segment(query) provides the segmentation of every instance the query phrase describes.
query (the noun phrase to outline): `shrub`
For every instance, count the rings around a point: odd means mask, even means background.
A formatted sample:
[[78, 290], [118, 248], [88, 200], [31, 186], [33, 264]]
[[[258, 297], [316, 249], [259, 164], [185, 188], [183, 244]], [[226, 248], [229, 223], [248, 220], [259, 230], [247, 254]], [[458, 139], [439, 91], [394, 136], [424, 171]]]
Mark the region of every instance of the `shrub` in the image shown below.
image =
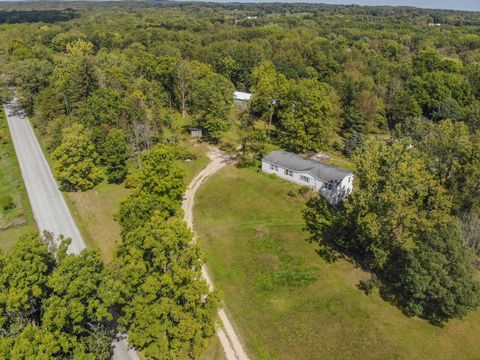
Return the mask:
[[363, 291], [366, 295], [370, 295], [373, 291], [375, 287], [375, 284], [373, 280], [371, 279], [369, 280], [360, 280], [358, 284], [357, 285], [358, 288]]
[[250, 157], [245, 155], [242, 155], [237, 158], [237, 165], [236, 163], [237, 168], [242, 168], [253, 167], [257, 165], [258, 163], [258, 161]]
[[230, 142], [225, 142], [220, 145], [220, 149], [226, 152], [231, 154], [236, 152], [236, 147], [237, 147], [234, 143]]
[[0, 206], [4, 211], [10, 210], [16, 207], [16, 205], [11, 195], [5, 195], [0, 198]]
[[298, 193], [303, 196], [307, 195], [311, 190], [311, 188], [307, 186], [302, 186], [299, 190], [298, 188]]

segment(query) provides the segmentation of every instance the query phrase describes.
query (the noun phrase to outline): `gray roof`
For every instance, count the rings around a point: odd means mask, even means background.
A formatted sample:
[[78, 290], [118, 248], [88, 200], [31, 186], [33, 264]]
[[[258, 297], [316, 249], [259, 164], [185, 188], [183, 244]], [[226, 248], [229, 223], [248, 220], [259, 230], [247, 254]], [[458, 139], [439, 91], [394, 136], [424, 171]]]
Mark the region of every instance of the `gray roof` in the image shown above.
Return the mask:
[[339, 181], [348, 176], [353, 174], [352, 172], [337, 166], [328, 165], [322, 162], [304, 158], [300, 156], [283, 150], [273, 151], [262, 159], [262, 161], [298, 172], [307, 172], [317, 178], [326, 182], [333, 181]]

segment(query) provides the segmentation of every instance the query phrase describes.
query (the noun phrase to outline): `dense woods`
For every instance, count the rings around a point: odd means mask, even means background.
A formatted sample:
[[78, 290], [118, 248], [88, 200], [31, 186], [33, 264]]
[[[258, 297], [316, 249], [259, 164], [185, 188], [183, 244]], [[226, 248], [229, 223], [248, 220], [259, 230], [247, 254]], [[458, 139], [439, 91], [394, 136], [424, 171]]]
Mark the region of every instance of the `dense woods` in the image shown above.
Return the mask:
[[[51, 153], [58, 182], [64, 191], [88, 190], [103, 180], [129, 185], [134, 191], [121, 205], [116, 218], [122, 227], [122, 240], [113, 263], [103, 266], [93, 251], [76, 257], [64, 254], [64, 246], [50, 251], [39, 243], [36, 247], [39, 266], [35, 285], [18, 283], [6, 257], [0, 258], [2, 270], [0, 306], [0, 355], [34, 351], [23, 344], [47, 341], [51, 333], [65, 335], [60, 358], [87, 352], [101, 358], [105, 352], [104, 341], [92, 345], [88, 317], [95, 317], [95, 335], [108, 338], [113, 308], [120, 312], [118, 323], [128, 332], [131, 342], [151, 358], [196, 357], [213, 334], [218, 294], [212, 293], [200, 278], [202, 257], [181, 217], [180, 203], [185, 186], [184, 176], [174, 161], [182, 156], [174, 143], [192, 127], [201, 128], [206, 141], [237, 152], [239, 166], [255, 165], [267, 148], [280, 147], [299, 153], [326, 151], [342, 155], [355, 166], [355, 192], [341, 205], [333, 208], [318, 196], [310, 200], [304, 214], [310, 241], [318, 243], [320, 255], [332, 261], [342, 256], [371, 272], [372, 278], [359, 284], [367, 292], [378, 286], [383, 297], [411, 316], [418, 316], [440, 325], [477, 307], [480, 300], [478, 273], [480, 244], [480, 13], [395, 8], [293, 4], [183, 4], [160, 2], [83, 5], [77, 3], [72, 11], [49, 13], [48, 6], [61, 8], [61, 4], [42, 4], [42, 12], [0, 12], [0, 22], [19, 23], [0, 25], [1, 70], [5, 86], [2, 97], [12, 96], [13, 88]], [[63, 273], [82, 271], [82, 262], [99, 268], [97, 281], [115, 294], [97, 299], [79, 324], [69, 324], [69, 320], [55, 321], [49, 309], [69, 301], [68, 291], [53, 281]], [[232, 111], [234, 89], [254, 93], [248, 112]], [[21, 240], [9, 258], [20, 261], [27, 242], [40, 242], [34, 237]], [[8, 297], [20, 286], [22, 292], [18, 303]], [[230, 140], [233, 131], [240, 139]]]

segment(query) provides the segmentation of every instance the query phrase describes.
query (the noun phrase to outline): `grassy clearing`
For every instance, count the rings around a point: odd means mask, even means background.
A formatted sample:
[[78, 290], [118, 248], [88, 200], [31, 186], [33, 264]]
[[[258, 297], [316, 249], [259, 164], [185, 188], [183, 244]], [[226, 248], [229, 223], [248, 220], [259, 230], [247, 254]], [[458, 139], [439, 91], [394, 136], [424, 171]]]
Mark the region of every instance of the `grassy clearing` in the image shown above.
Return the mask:
[[7, 250], [11, 248], [17, 238], [31, 231], [35, 231], [35, 224], [31, 210], [26, 190], [23, 181], [20, 170], [11, 139], [5, 115], [2, 107], [0, 111], [0, 248]]
[[217, 285], [223, 290], [227, 307], [253, 358], [264, 359], [421, 359], [425, 358], [448, 359], [477, 359], [480, 351], [480, 311], [471, 314], [464, 320], [451, 321], [443, 328], [435, 327], [424, 321], [404, 316], [398, 309], [382, 300], [378, 294], [367, 296], [355, 287], [358, 281], [369, 276], [345, 261], [329, 264], [316, 255], [314, 246], [306, 242], [301, 213], [305, 200], [302, 196], [288, 197], [289, 190], [298, 191], [297, 186], [252, 170], [227, 167], [215, 175], [200, 188], [195, 207], [195, 225], [207, 254], [209, 268]]
[[130, 191], [121, 185], [102, 183], [93, 189], [83, 192], [76, 192], [64, 193], [73, 215], [82, 235], [88, 246], [98, 248], [104, 261], [110, 261], [113, 255], [114, 251], [120, 240], [120, 226], [114, 219], [114, 214], [117, 212], [119, 204], [127, 197]]
[[187, 184], [208, 164], [209, 160], [206, 154], [208, 149], [206, 143], [197, 142], [196, 140], [188, 139], [180, 142], [180, 149], [187, 151], [195, 155], [195, 158], [190, 161], [179, 161], [180, 166], [184, 169], [186, 177], [185, 178], [185, 183]]

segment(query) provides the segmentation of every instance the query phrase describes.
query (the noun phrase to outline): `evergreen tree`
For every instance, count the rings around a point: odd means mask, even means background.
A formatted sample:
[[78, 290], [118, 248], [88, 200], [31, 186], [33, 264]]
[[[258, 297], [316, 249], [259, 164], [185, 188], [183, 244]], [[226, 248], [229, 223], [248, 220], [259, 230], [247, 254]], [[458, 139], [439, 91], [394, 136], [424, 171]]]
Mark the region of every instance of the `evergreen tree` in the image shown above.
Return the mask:
[[367, 121], [363, 113], [357, 109], [353, 107], [349, 107], [345, 112], [345, 121], [343, 127], [346, 134], [363, 134], [367, 132]]
[[120, 129], [112, 129], [108, 134], [103, 145], [103, 152], [102, 156], [106, 165], [107, 179], [109, 183], [119, 183], [123, 181], [127, 174], [126, 162], [128, 158], [128, 149], [126, 141], [126, 136], [124, 131]]

